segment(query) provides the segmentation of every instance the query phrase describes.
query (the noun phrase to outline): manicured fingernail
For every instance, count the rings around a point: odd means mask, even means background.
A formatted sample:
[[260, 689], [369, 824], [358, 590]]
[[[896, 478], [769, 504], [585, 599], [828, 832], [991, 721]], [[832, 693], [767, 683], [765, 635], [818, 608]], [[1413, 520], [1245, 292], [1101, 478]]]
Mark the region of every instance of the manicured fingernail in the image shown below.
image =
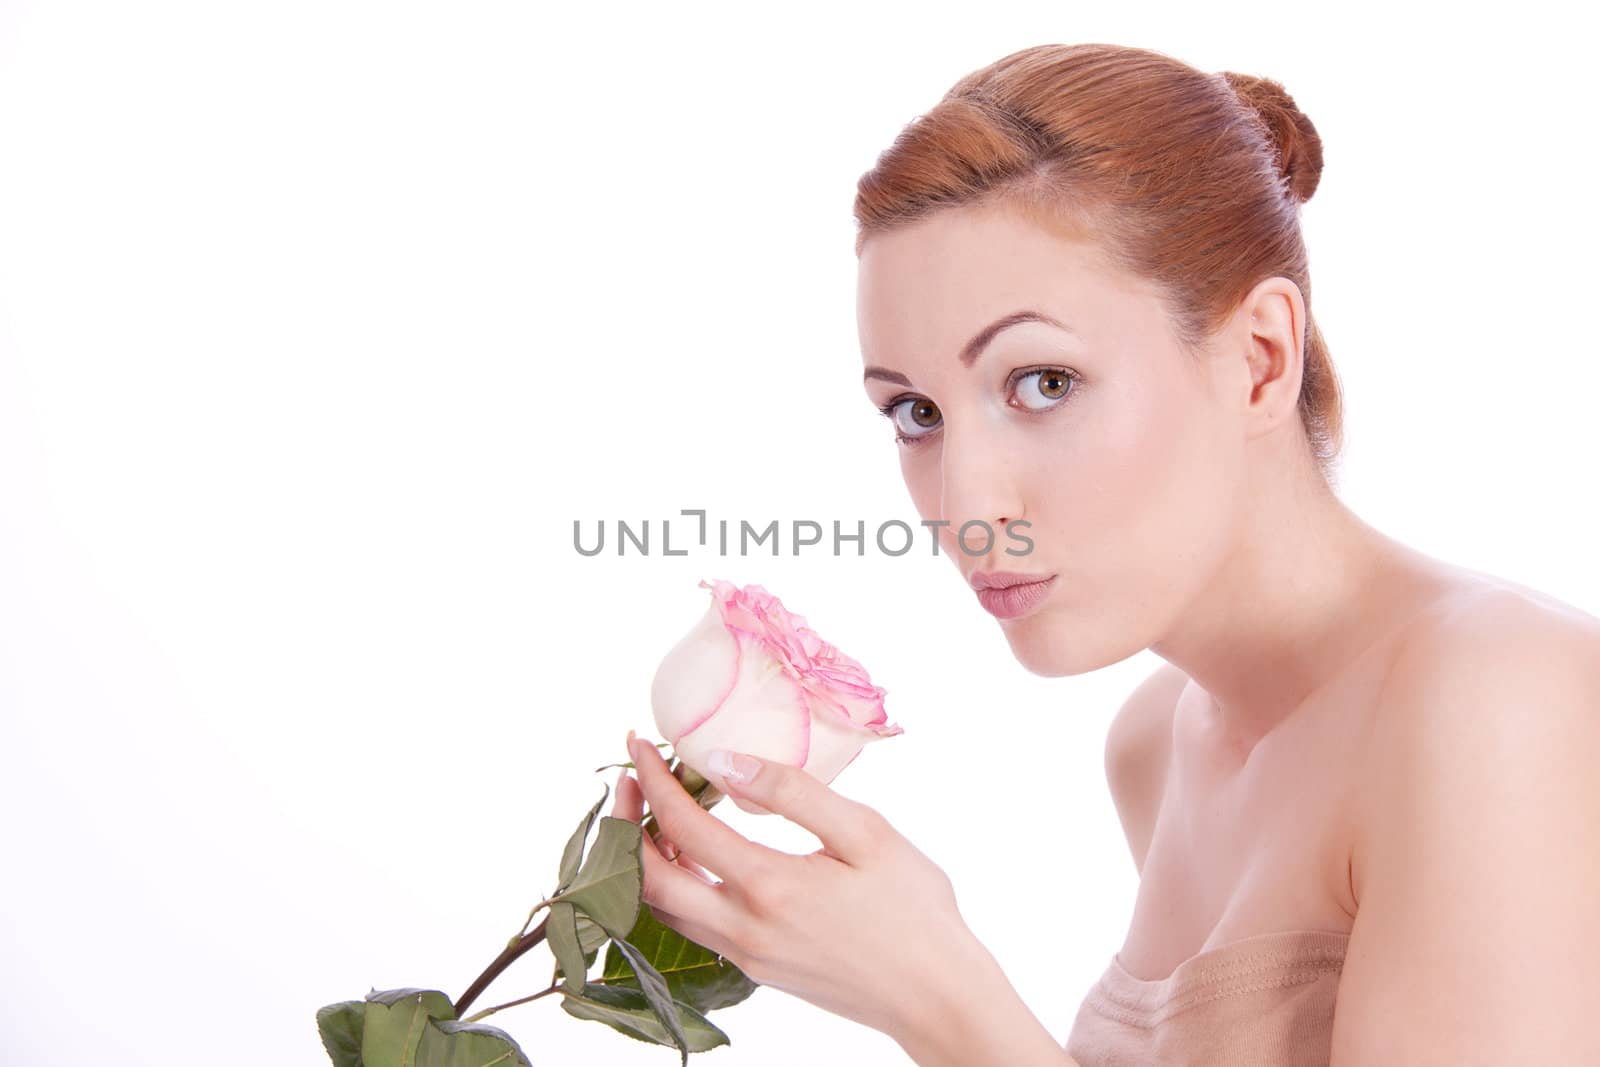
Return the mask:
[[708, 755], [708, 766], [711, 771], [721, 777], [730, 784], [737, 785], [747, 784], [754, 778], [761, 768], [761, 761], [740, 753], [733, 753], [726, 750], [713, 750]]

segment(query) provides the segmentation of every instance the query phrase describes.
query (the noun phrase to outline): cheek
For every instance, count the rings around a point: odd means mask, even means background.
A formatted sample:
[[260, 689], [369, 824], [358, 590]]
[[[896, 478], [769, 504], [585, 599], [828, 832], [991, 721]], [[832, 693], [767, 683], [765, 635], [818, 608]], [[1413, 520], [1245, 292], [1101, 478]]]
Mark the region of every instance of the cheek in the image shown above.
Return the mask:
[[1217, 434], [1203, 395], [1172, 381], [1126, 390], [1096, 407], [1094, 414], [1099, 423], [1081, 438], [1084, 443], [1080, 462], [1090, 475], [1087, 489], [1097, 507], [1132, 520], [1158, 522], [1182, 517], [1188, 504], [1207, 495], [1207, 487], [1217, 476]]
[[919, 517], [925, 520], [938, 519], [941, 505], [940, 471], [936, 462], [916, 455], [910, 450], [902, 448], [901, 467], [903, 479]]
[[[904, 482], [920, 519], [931, 522], [942, 519], [942, 471], [939, 463], [937, 446], [926, 446], [920, 455], [916, 450], [901, 447], [901, 469]], [[939, 554], [955, 558], [960, 554], [950, 527], [930, 527], [915, 530], [917, 552], [926, 551], [936, 535]]]
[[1063, 445], [1062, 496], [1052, 516], [1077, 551], [1077, 565], [1070, 565], [1086, 598], [1147, 621], [1197, 589], [1215, 567], [1237, 514], [1236, 461], [1221, 446], [1219, 433], [1200, 397], [1176, 389], [1131, 389], [1112, 397], [1103, 396]]

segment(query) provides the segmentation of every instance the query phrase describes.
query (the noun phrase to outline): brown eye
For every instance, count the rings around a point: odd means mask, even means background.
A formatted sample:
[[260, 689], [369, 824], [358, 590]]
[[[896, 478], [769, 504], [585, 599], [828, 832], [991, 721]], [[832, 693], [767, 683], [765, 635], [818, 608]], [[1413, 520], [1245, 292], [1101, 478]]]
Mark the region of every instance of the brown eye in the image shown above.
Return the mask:
[[1029, 372], [1018, 378], [1017, 395], [1023, 406], [1033, 410], [1042, 410], [1065, 398], [1069, 393], [1074, 377], [1070, 372], [1060, 369], [1042, 369]]
[[924, 398], [908, 398], [895, 406], [893, 419], [896, 430], [905, 437], [919, 437], [936, 427], [941, 417], [937, 405]]

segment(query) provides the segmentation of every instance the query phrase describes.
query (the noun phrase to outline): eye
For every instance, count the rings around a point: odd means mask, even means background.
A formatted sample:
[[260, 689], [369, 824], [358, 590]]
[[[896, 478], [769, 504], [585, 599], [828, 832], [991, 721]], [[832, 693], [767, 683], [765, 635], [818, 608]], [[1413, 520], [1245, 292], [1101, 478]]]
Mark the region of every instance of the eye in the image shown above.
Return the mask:
[[1062, 368], [1042, 368], [1025, 372], [1016, 379], [1016, 392], [1020, 405], [1030, 410], [1045, 410], [1069, 396], [1069, 387], [1077, 381], [1077, 374]]
[[[1045, 367], [1021, 371], [1012, 378], [1012, 389], [1017, 399], [1017, 406], [1031, 413], [1041, 413], [1072, 397], [1076, 393], [1073, 388], [1081, 378], [1078, 373], [1061, 367]], [[942, 422], [942, 416], [937, 405], [926, 397], [904, 396], [877, 407], [881, 414], [890, 419], [896, 430], [895, 441], [913, 447], [933, 434]]]
[[896, 442], [906, 442], [925, 436], [933, 431], [941, 420], [938, 407], [929, 399], [917, 397], [909, 397], [880, 406], [879, 411], [890, 419], [896, 430]]

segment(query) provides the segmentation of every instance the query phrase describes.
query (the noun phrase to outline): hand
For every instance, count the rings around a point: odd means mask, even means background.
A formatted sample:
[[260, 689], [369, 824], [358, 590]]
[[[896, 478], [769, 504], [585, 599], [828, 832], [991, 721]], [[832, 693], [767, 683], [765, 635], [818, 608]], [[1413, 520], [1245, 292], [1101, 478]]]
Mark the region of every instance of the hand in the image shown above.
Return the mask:
[[637, 738], [629, 745], [638, 780], [621, 773], [612, 815], [639, 822], [646, 800], [661, 829], [660, 841], [643, 840], [643, 900], [662, 923], [735, 963], [752, 981], [786, 991], [828, 1011], [893, 1036], [926, 1028], [938, 1015], [940, 997], [957, 1000], [967, 963], [983, 951], [961, 918], [949, 877], [869, 806], [849, 800], [798, 768], [761, 759], [759, 773], [740, 786], [713, 779], [719, 791], [746, 798], [812, 832], [824, 846], [808, 855], [794, 855], [749, 840], [694, 802], [651, 742]]

